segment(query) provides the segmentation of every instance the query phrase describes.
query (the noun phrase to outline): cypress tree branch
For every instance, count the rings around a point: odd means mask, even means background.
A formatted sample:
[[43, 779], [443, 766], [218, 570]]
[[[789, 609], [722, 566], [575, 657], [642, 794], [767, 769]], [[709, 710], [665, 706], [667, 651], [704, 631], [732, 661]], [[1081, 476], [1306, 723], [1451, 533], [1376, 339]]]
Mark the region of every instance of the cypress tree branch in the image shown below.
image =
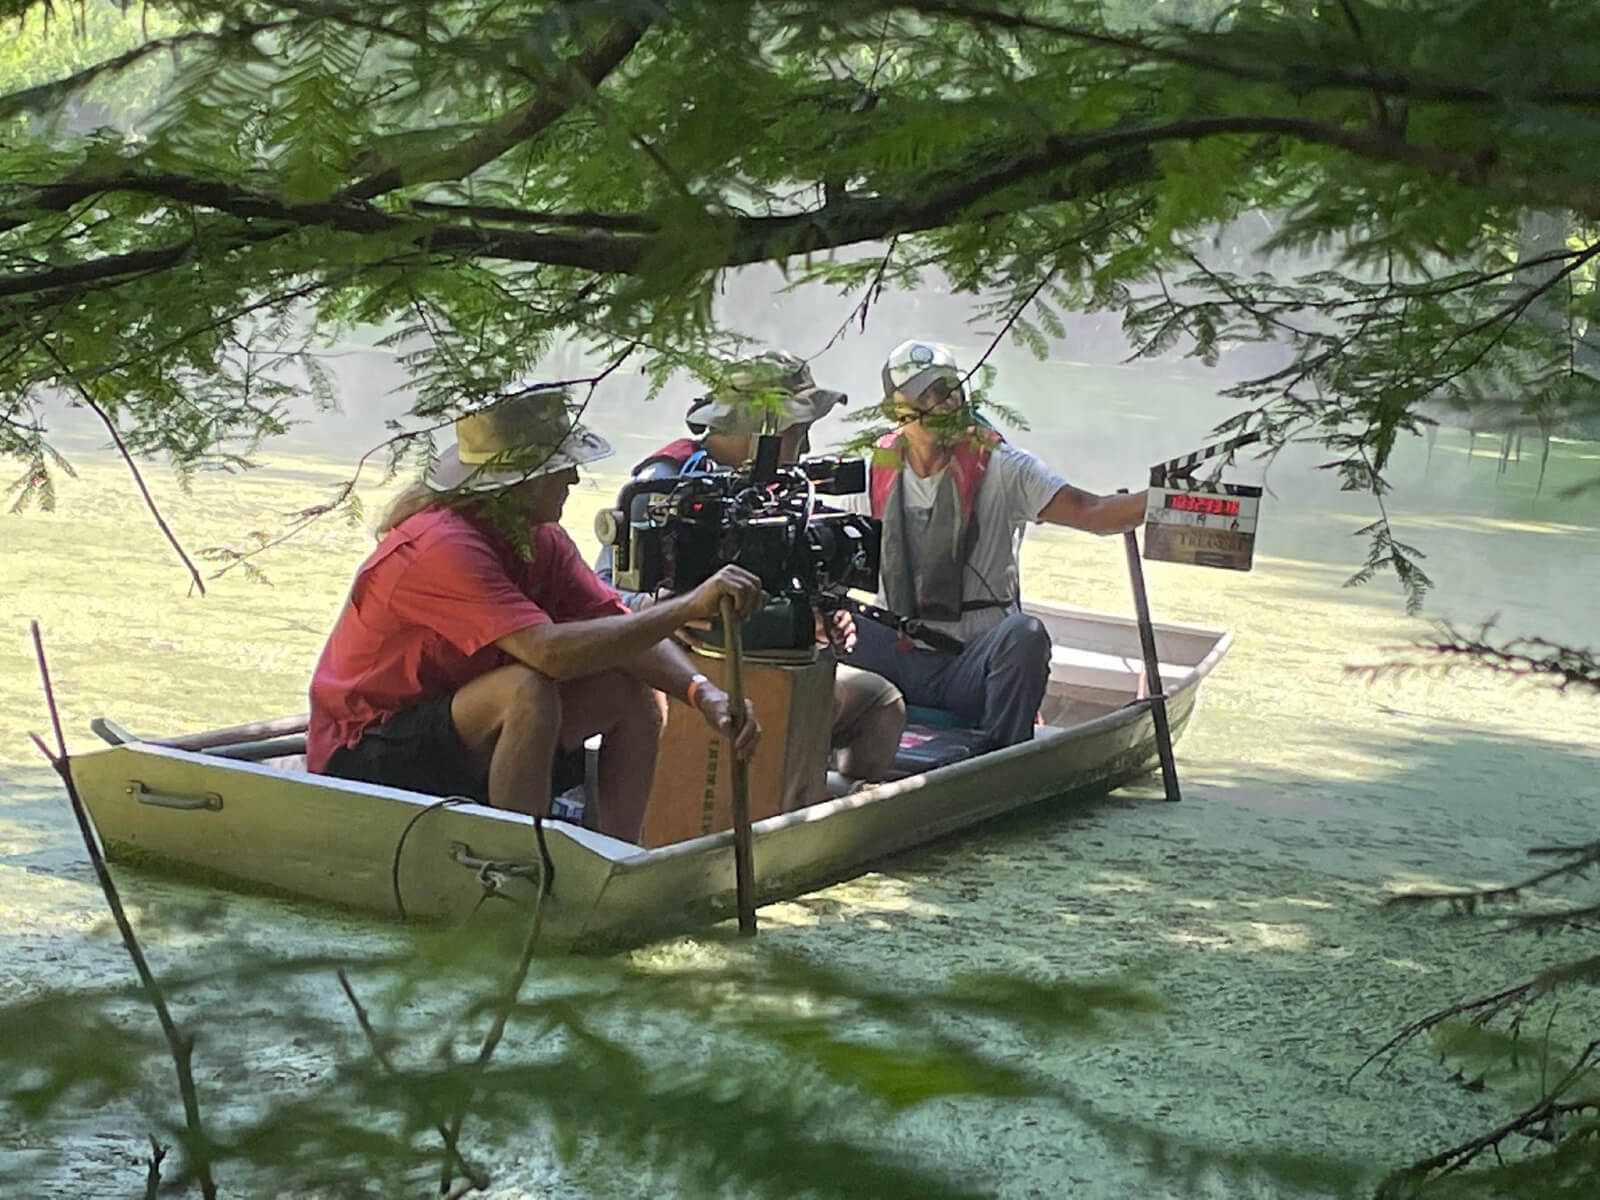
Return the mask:
[[[383, 1070], [398, 1077], [399, 1073], [385, 1049], [383, 1041], [372, 1024], [366, 1010], [356, 995], [345, 970], [341, 968], [335, 974], [375, 1059]], [[491, 1178], [484, 1169], [469, 1161], [460, 1149], [459, 1143], [448, 1126], [441, 1120], [432, 1120], [433, 1127], [440, 1136], [450, 1160], [459, 1168], [474, 1190], [487, 1190]]]
[[[987, 167], [945, 172], [938, 181], [917, 180], [891, 195], [848, 198], [823, 208], [777, 217], [707, 217], [732, 235], [705, 269], [743, 265], [918, 232], [1111, 190], [1149, 176], [1154, 168], [1143, 158], [1116, 158], [1117, 152], [1138, 152], [1161, 143], [1246, 134], [1282, 136], [1343, 149], [1361, 158], [1410, 166], [1432, 175], [1518, 191], [1535, 186], [1516, 177], [1495, 175], [1493, 155], [1467, 156], [1446, 148], [1425, 146], [1382, 134], [1296, 117], [1248, 114], [1193, 117], [1084, 134], [1055, 133], [1042, 138], [1036, 148]], [[265, 228], [250, 225], [217, 240], [269, 241], [295, 227], [322, 225], [354, 233], [388, 233], [404, 226], [401, 219], [345, 197], [327, 202], [293, 204], [238, 185], [169, 175], [132, 175], [51, 185], [39, 189], [49, 208], [124, 188], [273, 223]], [[603, 274], [634, 274], [652, 251], [672, 249], [657, 235], [535, 233], [442, 225], [418, 232], [418, 249], [572, 268]], [[188, 258], [196, 243], [189, 240], [28, 273], [0, 276], [0, 297], [113, 281], [169, 269]], [[1519, 198], [1600, 218], [1600, 185], [1574, 182]], [[998, 195], [1008, 189], [1104, 156], [1113, 157], [1077, 180], [1058, 181], [1044, 197]], [[27, 223], [15, 214], [0, 218], [0, 229]], [[620, 225], [639, 214], [613, 214]]]
[[1368, 66], [1360, 71], [1319, 60], [1286, 60], [1267, 64], [1196, 51], [1172, 41], [1161, 42], [979, 6], [926, 0], [911, 0], [907, 7], [924, 15], [954, 18], [979, 26], [1049, 35], [1107, 49], [1124, 51], [1133, 58], [1174, 64], [1243, 81], [1273, 84], [1300, 95], [1323, 90], [1362, 91], [1403, 98], [1457, 104], [1505, 105], [1513, 102], [1583, 107], [1600, 105], [1600, 88], [1540, 88], [1524, 93], [1501, 92], [1473, 84]]
[[1562, 1104], [1559, 1098], [1593, 1066], [1596, 1051], [1600, 1049], [1600, 1040], [1594, 1040], [1584, 1048], [1571, 1068], [1533, 1105], [1501, 1125], [1449, 1149], [1419, 1161], [1390, 1175], [1378, 1188], [1377, 1197], [1384, 1198], [1398, 1195], [1397, 1186], [1416, 1183], [1434, 1172], [1443, 1174], [1458, 1170], [1486, 1151], [1494, 1148], [1514, 1133], [1526, 1131], [1544, 1123], [1560, 1112], [1593, 1108], [1597, 1101], [1591, 1096], [1576, 1103]]
[[554, 80], [550, 89], [506, 113], [457, 145], [418, 162], [388, 165], [343, 190], [338, 199], [369, 199], [406, 186], [427, 182], [462, 179], [534, 137], [567, 113], [573, 103], [602, 82], [632, 51], [648, 27], [649, 20], [620, 19], [612, 22], [592, 46], [566, 60], [565, 67], [588, 87], [572, 92], [573, 81]]
[[418, 212], [518, 225], [549, 225], [622, 232], [647, 233], [660, 231], [660, 223], [653, 218], [641, 215], [580, 210], [570, 211], [543, 211], [496, 205], [418, 200], [408, 206]]
[[215, 44], [233, 41], [246, 41], [263, 32], [267, 32], [295, 24], [287, 19], [267, 22], [245, 22], [214, 31], [194, 31], [149, 41], [124, 53], [82, 69], [62, 78], [0, 96], [0, 122], [27, 113], [42, 113], [65, 102], [71, 95], [104, 76], [119, 73], [158, 53], [172, 51], [197, 43]]

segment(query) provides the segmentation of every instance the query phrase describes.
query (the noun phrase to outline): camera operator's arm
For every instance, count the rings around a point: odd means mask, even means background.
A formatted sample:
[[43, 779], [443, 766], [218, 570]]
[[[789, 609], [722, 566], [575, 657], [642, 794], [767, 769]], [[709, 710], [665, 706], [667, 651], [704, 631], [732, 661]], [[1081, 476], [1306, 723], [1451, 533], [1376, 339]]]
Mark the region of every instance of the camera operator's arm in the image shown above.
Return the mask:
[[[723, 736], [729, 736], [732, 729], [731, 697], [703, 676], [691, 699], [688, 691], [697, 673], [686, 652], [674, 641], [665, 638], [621, 668], [644, 683], [689, 704], [698, 711], [708, 726]], [[740, 758], [748, 758], [755, 750], [761, 733], [753, 703], [748, 698], [744, 701], [745, 715], [734, 749]]]
[[689, 593], [665, 600], [641, 612], [578, 621], [530, 625], [496, 640], [497, 647], [556, 682], [594, 674], [601, 671], [624, 666], [691, 619], [717, 616], [722, 596], [729, 596], [741, 618], [747, 618], [759, 609], [762, 597], [759, 579], [745, 570], [727, 565]]
[[853, 649], [857, 639], [855, 622], [851, 613], [841, 608], [826, 612], [818, 611], [815, 617], [815, 637], [818, 645], [828, 644], [839, 654], [847, 654]]

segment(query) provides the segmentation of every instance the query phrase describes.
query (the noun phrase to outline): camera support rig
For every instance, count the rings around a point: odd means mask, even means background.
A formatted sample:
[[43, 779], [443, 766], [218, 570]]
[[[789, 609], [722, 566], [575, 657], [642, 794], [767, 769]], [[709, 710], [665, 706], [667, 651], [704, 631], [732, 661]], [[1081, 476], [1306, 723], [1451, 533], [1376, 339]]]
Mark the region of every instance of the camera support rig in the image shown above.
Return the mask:
[[601, 543], [613, 546], [613, 580], [620, 590], [685, 593], [727, 564], [739, 565], [758, 577], [772, 601], [745, 634], [747, 649], [801, 649], [814, 644], [814, 613], [842, 610], [887, 625], [936, 649], [958, 652], [963, 644], [921, 623], [844, 595], [847, 589], [877, 591], [881, 523], [874, 518], [817, 506], [817, 496], [859, 494], [867, 489], [865, 465], [861, 460], [815, 459], [788, 466], [778, 463], [779, 438], [765, 435], [758, 440], [754, 463], [749, 471], [724, 470], [630, 481], [620, 491], [616, 507], [597, 513], [595, 528]]
[[812, 599], [813, 606], [821, 612], [845, 611], [895, 630], [903, 636], [920, 642], [934, 650], [958, 655], [966, 646], [962, 640], [932, 627], [924, 620], [905, 617], [886, 609], [860, 601], [845, 595], [826, 594]]

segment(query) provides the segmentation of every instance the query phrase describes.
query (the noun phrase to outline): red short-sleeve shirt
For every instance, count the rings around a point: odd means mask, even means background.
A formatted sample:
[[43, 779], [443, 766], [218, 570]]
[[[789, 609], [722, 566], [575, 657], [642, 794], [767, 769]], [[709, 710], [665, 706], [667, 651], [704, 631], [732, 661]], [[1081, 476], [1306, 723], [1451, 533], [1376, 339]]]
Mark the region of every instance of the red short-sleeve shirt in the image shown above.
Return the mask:
[[594, 575], [565, 531], [554, 522], [530, 527], [531, 556], [526, 560], [486, 525], [457, 510], [430, 509], [411, 516], [389, 531], [357, 572], [348, 597], [320, 657], [311, 681], [307, 761], [309, 770], [322, 771], [336, 748], [354, 746], [366, 728], [414, 705], [454, 691], [479, 676], [513, 660], [494, 644], [500, 637], [537, 624], [580, 620], [626, 613], [615, 591]]

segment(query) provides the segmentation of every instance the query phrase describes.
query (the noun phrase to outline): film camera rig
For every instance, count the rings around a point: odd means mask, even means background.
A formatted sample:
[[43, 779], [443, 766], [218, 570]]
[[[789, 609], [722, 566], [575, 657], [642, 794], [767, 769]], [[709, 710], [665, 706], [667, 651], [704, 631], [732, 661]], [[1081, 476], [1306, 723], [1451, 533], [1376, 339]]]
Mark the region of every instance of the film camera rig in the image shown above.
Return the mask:
[[857, 494], [866, 491], [866, 469], [862, 460], [809, 459], [790, 466], [779, 465], [779, 437], [761, 436], [753, 465], [747, 471], [723, 470], [629, 481], [620, 491], [616, 507], [597, 513], [595, 528], [599, 541], [613, 547], [613, 580], [622, 591], [686, 593], [725, 565], [738, 565], [758, 577], [770, 600], [743, 634], [748, 649], [803, 649], [813, 645], [815, 614], [843, 610], [882, 624], [937, 649], [958, 653], [963, 643], [924, 624], [842, 594], [848, 589], [877, 591], [882, 524], [874, 518], [820, 506], [817, 497]]

